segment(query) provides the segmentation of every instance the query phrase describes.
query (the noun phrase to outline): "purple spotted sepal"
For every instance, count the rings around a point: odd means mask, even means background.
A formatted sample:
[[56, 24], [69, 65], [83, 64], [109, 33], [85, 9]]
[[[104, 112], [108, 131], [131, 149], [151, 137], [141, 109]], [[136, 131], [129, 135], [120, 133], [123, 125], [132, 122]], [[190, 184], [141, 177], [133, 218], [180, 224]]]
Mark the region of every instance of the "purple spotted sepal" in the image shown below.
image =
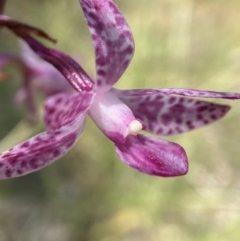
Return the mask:
[[[162, 135], [173, 135], [182, 133], [199, 128], [216, 121], [223, 117], [230, 109], [230, 106], [208, 102], [180, 96], [173, 95], [159, 89], [150, 89], [142, 90], [138, 89], [134, 90], [123, 90], [111, 89], [118, 97], [124, 103], [130, 108], [134, 116], [146, 124], [145, 130], [152, 133]], [[214, 92], [214, 96], [225, 98], [228, 97], [240, 98], [240, 94], [234, 93], [228, 93]], [[211, 92], [206, 91], [206, 92], [209, 96]]]
[[188, 162], [186, 154], [184, 150], [180, 145], [161, 139], [150, 137], [146, 137], [142, 135], [133, 136], [131, 135], [127, 137], [125, 144], [115, 144], [117, 153], [120, 158], [124, 163], [133, 168], [141, 172], [146, 174], [164, 177], [171, 177], [185, 175], [188, 170]]
[[96, 78], [97, 92], [105, 92], [109, 90], [113, 84], [117, 82], [128, 66], [133, 56], [134, 50], [134, 42], [132, 34], [127, 22], [116, 4], [111, 0], [79, 0], [85, 16], [93, 42], [95, 50], [97, 75]]
[[14, 147], [0, 154], [0, 179], [6, 179], [21, 176], [43, 168], [65, 154], [75, 143], [79, 139], [84, 127], [86, 113], [91, 105], [95, 95], [94, 93], [82, 91], [81, 93], [74, 94], [62, 93], [48, 98], [45, 105], [45, 117], [46, 131], [37, 135]]

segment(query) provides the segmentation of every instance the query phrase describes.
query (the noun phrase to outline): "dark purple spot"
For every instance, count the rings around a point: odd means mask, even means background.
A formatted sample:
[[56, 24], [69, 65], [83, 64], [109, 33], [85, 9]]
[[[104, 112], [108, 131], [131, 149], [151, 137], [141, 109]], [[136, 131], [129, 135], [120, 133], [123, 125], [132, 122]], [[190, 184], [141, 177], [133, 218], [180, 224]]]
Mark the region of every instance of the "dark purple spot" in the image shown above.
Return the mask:
[[98, 75], [101, 76], [105, 77], [106, 76], [106, 72], [103, 70], [99, 69], [97, 72]]
[[113, 12], [114, 14], [118, 14], [119, 12], [118, 8], [117, 7], [113, 2], [109, 1], [108, 3], [109, 7]]
[[116, 25], [124, 25], [125, 23], [125, 19], [124, 18], [120, 16], [116, 16], [115, 19]]
[[217, 118], [217, 116], [215, 115], [211, 115], [210, 118], [214, 120], [218, 119]]
[[[148, 95], [145, 99], [146, 103], [148, 101], [150, 101], [151, 97], [149, 96]], [[142, 102], [142, 104], [143, 104], [143, 103]]]
[[173, 134], [173, 130], [169, 129], [167, 133], [167, 135], [169, 135]]
[[169, 100], [169, 104], [172, 104], [174, 101], [175, 103], [176, 97], [171, 97]]
[[209, 107], [209, 112], [212, 112], [216, 110], [216, 108], [215, 107], [211, 107], [210, 109]]
[[107, 64], [107, 60], [106, 59], [101, 57], [102, 58], [98, 57], [96, 61], [96, 65], [99, 66], [105, 66]]
[[54, 132], [56, 136], [57, 135], [59, 135], [63, 132], [60, 130], [58, 130]]
[[125, 38], [123, 39], [128, 38], [131, 42], [133, 40], [132, 37], [132, 36], [131, 32], [127, 31], [123, 31], [125, 32], [119, 36]]
[[22, 170], [17, 170], [17, 172], [20, 176], [23, 172]]
[[171, 120], [171, 116], [167, 114], [163, 114], [165, 115], [162, 115], [162, 122], [164, 125], [168, 125], [169, 124]]
[[163, 130], [164, 129], [160, 127], [157, 131], [156, 133], [158, 134], [162, 134]]
[[182, 118], [177, 118], [176, 121], [177, 122], [175, 123], [182, 124], [183, 120]]
[[[129, 55], [133, 53], [133, 50], [132, 46], [129, 46], [120, 53], [123, 55]], [[127, 59], [127, 62], [129, 62], [129, 59]]]
[[5, 153], [7, 154], [2, 155], [2, 158], [6, 159], [4, 158], [8, 158], [14, 155], [10, 153]]
[[208, 106], [202, 106], [197, 109], [200, 113], [201, 112], [208, 110]]
[[37, 163], [38, 159], [37, 158], [33, 158], [29, 160], [29, 163], [31, 167], [35, 169], [38, 168], [38, 164]]
[[25, 156], [25, 153], [23, 152], [19, 152], [15, 154], [14, 157], [21, 157]]
[[186, 123], [189, 129], [194, 129], [194, 125], [193, 125], [192, 121], [188, 120], [190, 121], [187, 121]]
[[157, 95], [155, 98], [156, 101], [162, 99], [164, 97], [161, 95]]
[[40, 142], [36, 142], [31, 145], [31, 149], [37, 149], [40, 145], [41, 147], [41, 143]]
[[181, 104], [176, 104], [171, 107], [170, 108], [171, 114], [174, 116], [182, 115], [185, 111], [185, 106]]
[[[88, 16], [96, 21], [96, 19], [97, 17], [95, 12], [88, 12]], [[94, 7], [94, 6], [93, 5], [93, 7]], [[93, 26], [94, 26], [94, 25], [93, 24]]]
[[183, 131], [180, 127], [176, 127], [175, 129], [177, 133], [182, 133]]
[[53, 107], [48, 109], [48, 114], [51, 115], [52, 114], [57, 110]]
[[60, 104], [61, 103], [63, 99], [60, 97], [55, 100], [56, 104]]
[[17, 163], [19, 159], [14, 157], [14, 158], [9, 159], [8, 162], [10, 164], [13, 166]]
[[94, 8], [97, 12], [101, 11], [101, 7], [102, 7], [100, 3], [97, 1], [92, 1], [92, 8]]
[[5, 175], [9, 178], [10, 178], [12, 174], [12, 170], [8, 169], [7, 169], [5, 173]]
[[60, 155], [60, 151], [57, 149], [55, 149], [53, 153], [54, 157], [56, 157]]
[[28, 141], [24, 142], [20, 147], [22, 148], [26, 148], [29, 147], [30, 143]]

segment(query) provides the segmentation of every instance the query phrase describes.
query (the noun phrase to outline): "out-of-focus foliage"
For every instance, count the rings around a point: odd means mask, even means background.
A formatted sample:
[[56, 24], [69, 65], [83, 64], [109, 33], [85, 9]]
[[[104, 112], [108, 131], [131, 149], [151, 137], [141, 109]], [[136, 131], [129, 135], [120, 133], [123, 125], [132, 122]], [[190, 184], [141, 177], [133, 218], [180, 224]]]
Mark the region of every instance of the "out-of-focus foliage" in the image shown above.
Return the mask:
[[[70, 152], [54, 164], [36, 173], [20, 178], [0, 182], [0, 241], [30, 241], [34, 240], [55, 241], [81, 240], [88, 241], [147, 241], [213, 241], [240, 240], [240, 174], [240, 133], [239, 129], [240, 109], [240, 102], [229, 102], [234, 108], [222, 121], [195, 131], [174, 137], [168, 138], [179, 143], [185, 147], [189, 157], [190, 169], [187, 175], [180, 178], [166, 179], [148, 176], [137, 172], [122, 164], [116, 156], [112, 145], [89, 120], [82, 138]], [[240, 2], [232, 0], [227, 1], [205, 0], [116, 0], [131, 26], [136, 41], [136, 53], [130, 67], [117, 85], [120, 88], [168, 87], [183, 87], [225, 91], [240, 91]], [[82, 66], [94, 77], [94, 57], [92, 43], [77, 0], [25, 0], [19, 1], [7, 0], [5, 14], [44, 29], [59, 40], [55, 47], [81, 59]], [[29, 127], [24, 119], [24, 109], [15, 109], [12, 104], [13, 93], [21, 83], [21, 77], [16, 67], [12, 66], [5, 69], [11, 72], [11, 78], [0, 84], [0, 135], [1, 139], [0, 146], [1, 151], [42, 130], [41, 123], [36, 127]], [[18, 43], [12, 34], [5, 30], [0, 32], [0, 52], [9, 52], [14, 53], [18, 51]]]

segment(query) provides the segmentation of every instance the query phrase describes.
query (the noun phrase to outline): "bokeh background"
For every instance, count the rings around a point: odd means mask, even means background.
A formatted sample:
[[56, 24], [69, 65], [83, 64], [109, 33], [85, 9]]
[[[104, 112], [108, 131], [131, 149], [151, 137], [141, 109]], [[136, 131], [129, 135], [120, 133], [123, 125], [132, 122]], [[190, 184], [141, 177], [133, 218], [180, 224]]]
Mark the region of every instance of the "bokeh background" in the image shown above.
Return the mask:
[[[148, 176], [137, 172], [121, 163], [115, 153], [113, 145], [93, 124], [88, 118], [84, 133], [79, 141], [70, 152], [50, 166], [38, 172], [16, 179], [0, 181], [0, 241], [7, 241], [120, 241], [213, 241], [240, 240], [240, 133], [239, 129], [240, 111], [240, 101], [217, 101], [232, 105], [232, 111], [222, 120], [209, 126], [177, 136], [166, 138], [184, 146], [188, 154], [190, 165], [189, 173], [183, 177], [168, 179]], [[126, 17], [134, 35], [136, 46], [135, 56], [130, 66], [117, 85], [120, 88], [170, 87], [195, 88], [222, 91], [240, 91], [240, 0], [115, 0]], [[8, 0], [4, 13], [19, 20], [42, 28], [58, 39], [57, 48], [67, 53], [81, 58], [82, 65], [93, 77], [95, 68], [93, 46], [79, 4], [77, 0]], [[21, 84], [22, 75], [15, 66], [9, 66], [5, 69], [12, 75], [7, 81], [0, 82], [0, 152], [44, 129], [41, 121], [35, 126], [31, 126], [26, 122], [24, 107], [17, 108], [12, 105], [12, 97]], [[0, 33], [0, 52], [20, 53], [18, 43], [14, 35], [3, 29]]]

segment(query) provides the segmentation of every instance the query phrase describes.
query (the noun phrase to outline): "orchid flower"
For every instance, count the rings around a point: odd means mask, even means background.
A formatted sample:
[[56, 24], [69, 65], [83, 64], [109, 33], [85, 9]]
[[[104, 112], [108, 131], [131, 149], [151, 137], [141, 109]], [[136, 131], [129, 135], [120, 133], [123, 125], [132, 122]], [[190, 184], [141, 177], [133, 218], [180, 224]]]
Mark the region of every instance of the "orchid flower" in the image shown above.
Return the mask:
[[47, 62], [40, 59], [27, 44], [22, 41], [20, 42], [21, 50], [21, 56], [14, 55], [10, 54], [0, 54], [0, 70], [6, 65], [10, 63], [15, 64], [21, 68], [23, 79], [23, 87], [19, 89], [15, 95], [14, 99], [14, 103], [17, 105], [21, 104], [24, 101], [26, 101], [27, 109], [27, 116], [29, 121], [34, 123], [37, 119], [37, 108], [35, 100], [35, 92], [41, 93], [45, 97], [64, 91], [70, 90], [68, 91], [74, 90], [71, 86], [62, 75], [59, 71], [55, 69], [52, 65]]
[[[116, 153], [124, 163], [141, 172], [152, 175], [167, 177], [183, 175], [188, 171], [188, 160], [184, 149], [178, 144], [153, 137], [148, 137], [138, 133], [142, 130], [155, 134], [170, 135], [182, 133], [205, 125], [215, 121], [224, 116], [230, 108], [230, 106], [211, 103], [200, 100], [196, 100], [188, 97], [222, 98], [229, 99], [240, 99], [240, 94], [183, 89], [173, 89], [119, 90], [112, 88], [122, 75], [131, 61], [134, 51], [134, 43], [131, 31], [127, 23], [116, 4], [111, 0], [80, 0], [80, 4], [83, 10], [94, 44], [96, 59], [96, 78], [95, 83], [75, 61], [68, 56], [56, 50], [48, 49], [31, 37], [23, 36], [23, 38], [38, 55], [55, 66], [66, 78], [76, 91], [72, 93], [68, 92], [60, 93], [47, 98], [44, 108], [44, 120], [47, 130], [4, 152], [0, 156], [0, 178], [11, 178], [27, 174], [45, 167], [66, 153], [76, 142], [83, 131], [85, 118], [88, 113], [99, 128], [115, 145]], [[183, 97], [178, 95], [188, 96]]]

